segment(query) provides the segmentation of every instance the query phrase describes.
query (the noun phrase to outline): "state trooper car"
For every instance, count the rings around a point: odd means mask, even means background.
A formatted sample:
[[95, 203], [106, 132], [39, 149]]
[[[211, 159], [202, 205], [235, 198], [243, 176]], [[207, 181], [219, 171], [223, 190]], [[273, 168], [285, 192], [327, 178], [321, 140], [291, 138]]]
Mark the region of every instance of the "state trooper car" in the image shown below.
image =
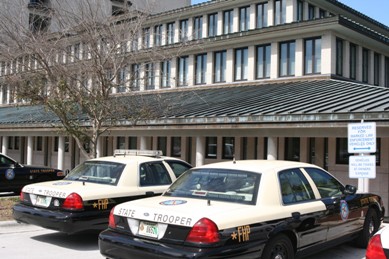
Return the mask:
[[13, 192], [19, 194], [21, 190], [25, 185], [38, 182], [46, 181], [59, 180], [64, 178], [66, 174], [64, 171], [57, 169], [43, 166], [25, 165], [21, 164], [15, 160], [10, 157], [0, 153], [0, 192]]
[[345, 241], [355, 240], [357, 244], [366, 247], [368, 240], [379, 228], [385, 212], [381, 198], [377, 195], [365, 193], [356, 193], [356, 188], [349, 185], [345, 186], [326, 171], [314, 165], [298, 162], [261, 160], [251, 161], [246, 160], [217, 163], [189, 169], [160, 196], [123, 203], [113, 208], [109, 218], [109, 227], [99, 235], [99, 248], [102, 255], [108, 258], [132, 258], [136, 259], [165, 258], [276, 258], [290, 259], [302, 255], [306, 255]]
[[161, 194], [178, 176], [191, 167], [191, 165], [181, 160], [170, 157], [163, 157], [161, 151], [115, 150], [114, 156], [92, 159], [84, 162], [71, 171], [63, 180], [28, 185], [23, 188], [20, 197], [20, 202], [13, 207], [13, 216], [16, 221], [35, 225], [71, 234], [79, 232], [102, 230], [107, 227], [110, 210], [117, 204], [127, 201]]

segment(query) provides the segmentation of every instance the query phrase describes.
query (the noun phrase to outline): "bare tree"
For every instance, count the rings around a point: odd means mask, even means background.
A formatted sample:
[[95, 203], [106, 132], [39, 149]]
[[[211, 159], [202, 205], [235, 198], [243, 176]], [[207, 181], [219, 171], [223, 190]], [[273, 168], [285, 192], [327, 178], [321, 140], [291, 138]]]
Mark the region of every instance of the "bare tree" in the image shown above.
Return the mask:
[[[148, 48], [150, 32], [155, 26], [145, 10], [141, 12], [124, 6], [119, 15], [111, 16], [102, 1], [91, 0], [73, 1], [51, 1], [51, 6], [47, 6], [43, 0], [31, 8], [38, 8], [38, 14], [30, 16], [27, 22], [26, 15], [11, 12], [11, 10], [23, 10], [14, 5], [26, 3], [21, 0], [6, 0], [1, 7], [8, 12], [1, 12], [0, 17], [2, 21], [0, 25], [0, 60], [8, 71], [7, 75], [2, 77], [2, 83], [12, 88], [15, 97], [29, 104], [43, 105], [57, 116], [61, 123], [61, 129], [68, 135], [74, 138], [82, 153], [87, 157], [96, 157], [98, 137], [124, 119], [134, 122], [145, 120], [170, 112], [169, 104], [156, 95], [159, 106], [158, 112], [145, 102], [137, 90], [143, 82], [146, 88], [149, 80], [154, 72], [152, 64], [179, 56], [195, 43], [183, 42], [170, 47], [158, 47]], [[140, 64], [145, 64], [143, 76], [139, 74]], [[121, 98], [122, 95], [132, 95], [137, 98]]]

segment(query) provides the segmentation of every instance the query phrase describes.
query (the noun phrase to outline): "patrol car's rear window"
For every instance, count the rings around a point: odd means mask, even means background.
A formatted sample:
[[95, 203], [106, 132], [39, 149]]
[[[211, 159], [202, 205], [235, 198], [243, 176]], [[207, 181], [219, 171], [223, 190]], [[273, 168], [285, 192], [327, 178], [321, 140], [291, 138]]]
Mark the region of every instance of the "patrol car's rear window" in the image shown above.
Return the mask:
[[67, 175], [65, 179], [69, 180], [73, 180], [86, 182], [90, 182], [102, 184], [113, 185], [117, 185], [123, 170], [125, 166], [125, 164], [111, 162], [101, 161], [86, 161], [75, 168]]
[[214, 200], [247, 204], [255, 204], [257, 196], [260, 178], [260, 174], [243, 171], [216, 169], [191, 169], [185, 173], [172, 184], [170, 188], [163, 195], [177, 197], [188, 197], [201, 199]]

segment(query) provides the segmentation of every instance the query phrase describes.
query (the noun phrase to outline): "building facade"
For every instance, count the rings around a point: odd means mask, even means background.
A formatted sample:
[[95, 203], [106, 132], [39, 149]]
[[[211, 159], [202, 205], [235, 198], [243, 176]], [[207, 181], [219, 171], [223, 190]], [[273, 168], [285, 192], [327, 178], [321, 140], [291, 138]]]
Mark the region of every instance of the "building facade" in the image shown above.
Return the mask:
[[[197, 43], [183, 50], [180, 56], [151, 64], [140, 58], [136, 64], [130, 64], [123, 73], [123, 77], [131, 77], [132, 88], [147, 97], [156, 94], [166, 95], [181, 108], [173, 114], [135, 125], [127, 123], [112, 129], [100, 139], [98, 150], [99, 156], [111, 155], [114, 149], [159, 149], [169, 156], [179, 157], [197, 165], [231, 159], [283, 159], [310, 162], [323, 167], [343, 181], [366, 189], [366, 182], [349, 178], [349, 154], [347, 150], [347, 127], [349, 123], [375, 122], [377, 126], [376, 178], [369, 181], [367, 187], [370, 191], [377, 192], [389, 203], [389, 28], [382, 24], [334, 0], [217, 0], [192, 6], [187, 1], [183, 7], [173, 4], [174, 9], [151, 13], [144, 25], [144, 31], [135, 42], [128, 42], [128, 51], [144, 51], [157, 47], [173, 48], [180, 43]], [[2, 152], [22, 162], [46, 165], [63, 169], [71, 169], [84, 159], [72, 139], [60, 135], [49, 126], [56, 120], [39, 107], [17, 106], [6, 85], [2, 85], [0, 96], [0, 131]], [[13, 72], [20, 64], [16, 61], [12, 63], [0, 62], [0, 77]], [[106, 1], [112, 3], [109, 14], [121, 13], [115, 7], [123, 1]], [[112, 94], [126, 94], [124, 90]], [[73, 46], [72, 52], [81, 50]]]

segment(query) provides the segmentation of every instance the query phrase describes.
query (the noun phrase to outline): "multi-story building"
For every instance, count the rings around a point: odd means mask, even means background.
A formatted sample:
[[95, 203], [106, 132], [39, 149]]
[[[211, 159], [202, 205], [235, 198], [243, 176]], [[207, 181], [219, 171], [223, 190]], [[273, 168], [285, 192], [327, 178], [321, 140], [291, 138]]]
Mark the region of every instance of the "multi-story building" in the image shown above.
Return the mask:
[[[166, 155], [180, 157], [195, 165], [230, 159], [281, 159], [305, 161], [319, 165], [327, 169], [341, 180], [363, 187], [358, 179], [349, 179], [347, 129], [348, 123], [375, 122], [377, 127], [376, 177], [369, 182], [370, 190], [378, 193], [388, 200], [389, 174], [389, 27], [335, 0], [217, 0], [197, 5], [180, 7], [175, 3], [176, 9], [150, 14], [145, 24], [144, 32], [129, 51], [135, 51], [162, 46], [171, 47], [180, 42], [196, 42], [195, 47], [183, 49], [179, 57], [153, 63], [141, 59], [129, 66], [126, 72], [133, 77], [131, 83], [136, 85], [135, 89], [147, 97], [157, 93], [166, 96], [181, 108], [173, 114], [134, 125], [124, 123], [101, 138], [98, 151], [101, 156], [112, 154], [115, 148], [161, 149]], [[48, 117], [41, 107], [9, 106], [13, 101], [5, 84], [0, 94], [0, 133], [3, 152], [21, 161], [60, 167], [64, 169], [71, 168], [83, 159], [72, 140], [47, 127], [54, 118]], [[0, 63], [0, 77], [12, 71], [13, 64]], [[124, 1], [111, 1], [111, 14], [121, 13], [113, 6]]]

